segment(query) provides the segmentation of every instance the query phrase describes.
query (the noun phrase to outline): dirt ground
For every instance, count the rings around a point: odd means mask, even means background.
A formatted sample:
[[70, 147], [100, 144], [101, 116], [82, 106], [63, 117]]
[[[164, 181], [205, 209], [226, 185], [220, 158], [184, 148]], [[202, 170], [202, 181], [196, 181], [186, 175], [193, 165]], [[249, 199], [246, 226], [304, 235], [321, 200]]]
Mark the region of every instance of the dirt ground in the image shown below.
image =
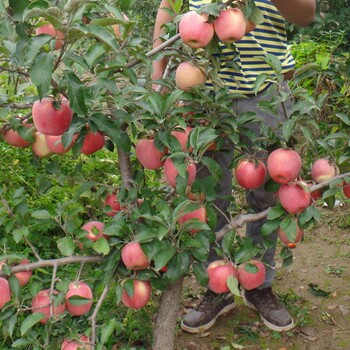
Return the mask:
[[[206, 333], [198, 335], [193, 335], [186, 333], [179, 328], [177, 334], [177, 350], [223, 350], [240, 349], [263, 350], [333, 350], [342, 349], [350, 350], [350, 270], [349, 266], [350, 256], [350, 203], [346, 202], [332, 209], [322, 208], [322, 221], [318, 226], [304, 232], [304, 240], [294, 251], [294, 263], [288, 267], [283, 267], [277, 253], [277, 276], [275, 281], [274, 288], [291, 313], [297, 326], [294, 330], [284, 333], [272, 332], [262, 324], [257, 313], [245, 306], [240, 298], [236, 298], [236, 308], [228, 314], [218, 319], [215, 325]], [[185, 284], [182, 310], [183, 314], [197, 303], [201, 297], [203, 290], [194, 279], [186, 279]], [[328, 296], [319, 296], [323, 291], [330, 292]]]

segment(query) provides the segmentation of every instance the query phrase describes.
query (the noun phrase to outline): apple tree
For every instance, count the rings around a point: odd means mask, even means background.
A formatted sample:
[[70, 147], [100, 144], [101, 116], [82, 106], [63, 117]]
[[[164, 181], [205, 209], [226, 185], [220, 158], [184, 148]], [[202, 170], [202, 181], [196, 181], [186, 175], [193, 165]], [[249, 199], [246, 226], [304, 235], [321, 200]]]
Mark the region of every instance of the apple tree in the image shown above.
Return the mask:
[[[247, 124], [260, 121], [254, 113], [235, 114], [231, 107], [232, 97], [218, 76], [220, 40], [232, 45], [237, 38], [213, 33], [202, 47], [186, 36], [186, 23], [181, 21], [187, 11], [181, 0], [175, 1], [172, 11], [174, 22], [166, 24], [161, 45], [152, 50], [152, 34], [142, 21], [136, 2], [80, 0], [54, 1], [9, 0], [1, 3], [1, 82], [0, 114], [4, 153], [16, 146], [14, 165], [20, 169], [24, 158], [31, 181], [17, 181], [1, 191], [0, 223], [1, 227], [0, 317], [5, 347], [40, 349], [81, 346], [91, 349], [111, 348], [123, 325], [113, 311], [117, 303], [133, 309], [143, 308], [156, 290], [162, 291], [154, 328], [153, 349], [173, 349], [175, 340], [175, 325], [184, 277], [193, 272], [201, 285], [206, 286], [211, 276], [205, 265], [211, 245], [216, 245], [218, 253], [231, 270], [225, 283], [228, 289], [239, 296], [239, 275], [245, 276], [244, 285], [249, 286], [249, 273], [258, 268], [252, 259], [265, 249], [240, 235], [236, 229], [249, 222], [268, 218], [262, 230], [268, 246], [268, 235], [279, 228], [284, 233], [282, 253], [285, 263], [291, 263], [292, 249], [301, 239], [297, 230], [310, 226], [320, 215], [311, 194], [323, 189], [322, 199], [330, 202], [342, 191], [348, 197], [349, 136], [344, 129], [350, 124], [346, 112], [335, 114], [339, 129], [328, 134], [329, 128], [318, 126], [317, 116], [323, 105], [325, 95], [313, 96], [300, 85], [319, 70], [318, 64], [309, 64], [297, 70], [288, 93], [281, 90], [279, 96], [263, 107], [273, 110], [292, 96], [297, 101], [291, 117], [281, 126], [282, 137], [262, 125], [263, 133], [255, 147], [266, 150], [272, 143], [283, 155], [287, 168], [273, 178], [275, 161], [271, 157], [266, 167], [250, 150], [252, 146], [243, 140], [252, 139]], [[237, 192], [260, 186], [269, 172], [272, 178], [265, 186], [274, 192], [281, 191], [279, 204], [259, 214], [250, 213], [234, 195], [230, 199], [233, 219], [227, 218], [227, 225], [215, 235], [217, 207], [214, 202], [222, 173], [211, 155], [221, 148], [228, 139], [237, 150], [230, 167], [234, 169]], [[195, 13], [190, 22], [205, 17], [209, 27], [229, 5], [240, 18], [242, 36], [263, 18], [252, 0], [222, 2], [214, 1]], [[274, 71], [274, 75], [262, 75], [255, 83], [256, 92], [268, 81], [278, 88], [284, 79], [278, 59], [269, 55], [265, 59]], [[300, 180], [311, 180], [309, 151], [317, 158], [331, 156], [338, 165], [329, 160], [320, 169], [322, 179], [310, 185]], [[152, 60], [167, 59], [165, 73], [156, 81], [151, 81]], [[304, 200], [291, 208], [282, 201], [284, 197], [297, 199], [300, 193]], [[196, 178], [197, 166], [206, 166], [211, 174], [203, 179]], [[285, 178], [290, 165], [294, 165], [292, 177]], [[214, 83], [210, 91], [204, 84], [208, 78]], [[105, 307], [110, 313], [108, 318], [99, 316]], [[297, 160], [292, 160], [285, 155], [291, 153]], [[340, 147], [346, 149], [340, 158]]]

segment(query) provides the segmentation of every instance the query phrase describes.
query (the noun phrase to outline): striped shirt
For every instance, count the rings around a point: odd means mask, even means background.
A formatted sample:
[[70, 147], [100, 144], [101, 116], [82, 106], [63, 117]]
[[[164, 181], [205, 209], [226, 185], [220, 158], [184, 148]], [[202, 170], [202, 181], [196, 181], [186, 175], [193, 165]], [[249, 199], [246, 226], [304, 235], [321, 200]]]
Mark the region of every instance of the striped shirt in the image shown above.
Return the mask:
[[[287, 46], [287, 39], [284, 19], [270, 0], [255, 0], [256, 6], [262, 11], [264, 18], [263, 22], [256, 26], [254, 30], [235, 43], [237, 51], [220, 43], [222, 53], [219, 58], [221, 65], [219, 73], [219, 79], [220, 77], [233, 93], [253, 94], [254, 84], [258, 76], [263, 73], [270, 75], [274, 75], [273, 69], [260, 58], [268, 54], [272, 54], [279, 58], [282, 66], [282, 72], [284, 73], [294, 68], [295, 62]], [[189, 0], [189, 9], [194, 10], [198, 9], [204, 4], [211, 3], [211, 0]], [[239, 67], [239, 71], [226, 63], [234, 60], [235, 65]], [[261, 86], [260, 91], [267, 87], [267, 83]], [[212, 87], [211, 81], [207, 81], [207, 86]]]

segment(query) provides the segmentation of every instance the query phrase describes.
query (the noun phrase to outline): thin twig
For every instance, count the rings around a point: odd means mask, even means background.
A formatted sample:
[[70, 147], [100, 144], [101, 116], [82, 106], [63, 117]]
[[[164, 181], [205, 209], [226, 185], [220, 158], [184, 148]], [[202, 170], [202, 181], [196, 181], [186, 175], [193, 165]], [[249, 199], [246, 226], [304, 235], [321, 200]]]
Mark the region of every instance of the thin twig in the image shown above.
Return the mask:
[[104, 289], [96, 305], [92, 315], [90, 316], [92, 330], [90, 331], [92, 332], [91, 336], [92, 350], [95, 350], [96, 338], [96, 319], [99, 311], [102, 305], [104, 300], [106, 297], [109, 290], [109, 285], [107, 285]]

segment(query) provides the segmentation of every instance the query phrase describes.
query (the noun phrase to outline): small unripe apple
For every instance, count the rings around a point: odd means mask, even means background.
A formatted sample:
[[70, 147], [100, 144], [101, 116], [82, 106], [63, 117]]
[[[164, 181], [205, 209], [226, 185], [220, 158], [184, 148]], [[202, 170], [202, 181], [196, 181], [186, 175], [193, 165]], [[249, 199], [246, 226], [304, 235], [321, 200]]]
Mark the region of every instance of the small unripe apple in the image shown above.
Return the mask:
[[182, 90], [188, 91], [192, 88], [197, 86], [204, 85], [207, 79], [206, 73], [204, 69], [198, 66], [197, 66], [190, 62], [182, 62], [177, 68], [175, 74], [175, 82], [177, 87]]
[[[56, 316], [60, 314], [63, 314], [65, 310], [65, 303], [60, 304], [56, 306], [50, 297], [50, 290], [45, 290], [39, 291], [37, 295], [33, 297], [32, 302], [32, 312], [35, 313], [43, 313], [46, 317], [40, 320], [40, 323], [44, 324], [49, 320], [50, 314], [50, 306], [52, 302], [52, 316]], [[53, 294], [58, 294], [58, 292], [54, 290]]]
[[[176, 187], [176, 179], [179, 173], [174, 164], [172, 159], [171, 158], [167, 158], [164, 164], [164, 174], [170, 186], [175, 187]], [[195, 179], [197, 170], [196, 165], [195, 163], [189, 163], [187, 167], [188, 179], [188, 184], [186, 185], [191, 186]]]
[[316, 160], [313, 164], [311, 168], [311, 175], [312, 179], [318, 183], [320, 183], [331, 179], [339, 174], [339, 169], [335, 163], [329, 159], [325, 158], [321, 158], [321, 159]]
[[158, 169], [162, 167], [164, 163], [163, 156], [168, 152], [165, 148], [162, 152], [157, 148], [153, 139], [139, 139], [136, 144], [135, 147], [136, 156], [138, 160], [144, 168], [154, 170]]
[[245, 17], [243, 13], [240, 9], [236, 8], [232, 8], [221, 11], [220, 15], [214, 20], [214, 29], [220, 41], [226, 44], [233, 43], [242, 39], [246, 32], [246, 21]]
[[35, 101], [32, 108], [32, 115], [35, 127], [40, 132], [45, 135], [62, 135], [69, 127], [72, 119], [73, 113], [70, 107], [69, 101], [64, 97], [60, 102], [56, 101], [56, 103], [52, 97], [46, 97], [41, 100]]
[[301, 169], [301, 157], [295, 150], [287, 149], [280, 148], [275, 150], [268, 156], [267, 163], [267, 169], [269, 174], [274, 181], [281, 184], [287, 184], [297, 178]]
[[141, 308], [145, 306], [149, 300], [151, 295], [151, 286], [150, 282], [146, 281], [139, 280], [135, 280], [133, 281], [134, 285], [134, 292], [132, 296], [129, 296], [125, 289], [123, 289], [122, 302], [126, 307], [130, 308], [137, 309]]
[[64, 35], [61, 31], [55, 29], [52, 24], [45, 24], [35, 29], [37, 30], [35, 30], [36, 35], [45, 34], [47, 34], [55, 38], [56, 38], [55, 48], [56, 50], [60, 49], [63, 45], [65, 36]]
[[199, 14], [194, 11], [190, 11], [183, 15], [179, 23], [179, 33], [182, 40], [185, 44], [195, 49], [199, 48], [203, 48], [209, 44], [213, 37], [214, 33], [214, 27], [213, 23], [208, 23], [209, 16], [205, 13]]
[[235, 169], [235, 177], [237, 181], [240, 186], [246, 189], [254, 189], [258, 188], [262, 186], [265, 180], [266, 172], [266, 168], [265, 164], [261, 161], [257, 161], [248, 159], [241, 159]]
[[8, 302], [11, 300], [11, 293], [8, 281], [4, 278], [0, 277], [0, 309]]
[[147, 256], [142, 249], [142, 248], [139, 242], [130, 242], [123, 246], [123, 247], [121, 251], [121, 258], [124, 264], [128, 269], [135, 270], [139, 270], [147, 268], [150, 264]]
[[231, 261], [223, 260], [217, 260], [210, 263], [207, 268], [208, 278], [209, 276], [208, 286], [212, 291], [218, 294], [223, 293], [229, 292], [229, 289], [227, 285], [227, 280], [229, 276], [233, 276], [238, 279], [238, 270]]
[[46, 135], [43, 134], [38, 131], [36, 131], [34, 135], [35, 136], [35, 140], [31, 145], [33, 153], [34, 153], [37, 157], [42, 158], [50, 155], [54, 153], [48, 148], [46, 141]]
[[[65, 296], [66, 300], [66, 308], [69, 313], [74, 316], [79, 316], [87, 314], [90, 310], [92, 306], [93, 293], [90, 287], [84, 282], [73, 282], [69, 284], [69, 288]], [[81, 305], [76, 305], [68, 299], [75, 296], [77, 296], [82, 298], [87, 299], [87, 302]]]
[[263, 284], [265, 280], [266, 274], [266, 270], [264, 264], [259, 260], [251, 260], [241, 264], [238, 268], [238, 280], [242, 287], [246, 290], [251, 290], [257, 288]]
[[278, 192], [278, 197], [280, 201], [282, 206], [287, 212], [291, 214], [295, 214], [300, 213], [310, 206], [311, 197], [310, 193], [307, 188], [307, 184], [304, 182], [296, 182], [294, 183], [281, 185]]
[[97, 132], [93, 132], [91, 131], [85, 136], [83, 144], [81, 149], [81, 153], [88, 155], [92, 154], [100, 150], [104, 147], [105, 143], [105, 138], [104, 134], [98, 131]]

